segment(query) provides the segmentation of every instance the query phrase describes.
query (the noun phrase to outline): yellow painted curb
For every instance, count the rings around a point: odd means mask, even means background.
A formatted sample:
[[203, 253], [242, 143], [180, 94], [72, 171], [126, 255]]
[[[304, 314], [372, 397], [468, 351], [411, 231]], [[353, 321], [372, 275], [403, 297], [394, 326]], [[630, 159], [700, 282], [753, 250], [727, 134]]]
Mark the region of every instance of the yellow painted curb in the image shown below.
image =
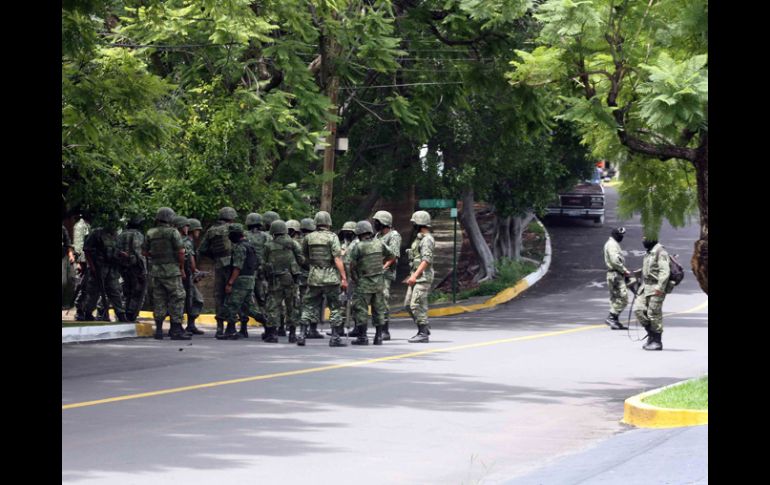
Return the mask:
[[708, 424], [708, 410], [677, 409], [656, 407], [642, 402], [643, 399], [680, 383], [639, 394], [626, 399], [624, 403], [624, 417], [620, 422], [643, 428], [667, 428], [695, 426]]
[[137, 337], [152, 337], [154, 334], [154, 325], [149, 323], [136, 323], [136, 329]]

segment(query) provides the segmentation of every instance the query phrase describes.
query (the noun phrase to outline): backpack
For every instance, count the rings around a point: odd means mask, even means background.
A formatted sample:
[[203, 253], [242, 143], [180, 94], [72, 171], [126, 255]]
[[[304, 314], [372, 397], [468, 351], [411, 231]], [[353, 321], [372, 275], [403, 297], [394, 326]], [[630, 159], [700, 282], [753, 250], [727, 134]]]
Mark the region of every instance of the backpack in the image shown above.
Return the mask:
[[680, 263], [676, 259], [674, 255], [669, 254], [669, 263], [670, 275], [668, 283], [666, 289], [667, 294], [672, 292], [675, 287], [679, 285], [684, 278], [685, 274], [684, 269]]

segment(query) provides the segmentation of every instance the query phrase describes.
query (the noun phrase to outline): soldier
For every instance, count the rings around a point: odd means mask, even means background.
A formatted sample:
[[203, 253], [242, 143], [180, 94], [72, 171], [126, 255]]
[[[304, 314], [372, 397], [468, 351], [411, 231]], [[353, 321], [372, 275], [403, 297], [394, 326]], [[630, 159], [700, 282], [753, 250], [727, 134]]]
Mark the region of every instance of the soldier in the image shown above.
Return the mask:
[[[258, 268], [255, 277], [255, 283], [254, 294], [260, 317], [256, 319], [263, 325], [264, 331], [262, 335], [263, 341], [267, 336], [266, 326], [267, 320], [267, 281], [264, 272], [264, 249], [266, 242], [272, 239], [271, 235], [262, 230], [262, 216], [258, 213], [254, 212], [247, 215], [245, 223], [248, 229], [246, 236], [250, 243], [256, 248], [258, 256]], [[241, 336], [247, 337], [248, 314], [242, 312], [241, 317]]]
[[185, 333], [191, 335], [204, 335], [203, 331], [196, 327], [195, 321], [202, 311], [203, 307], [203, 299], [195, 284], [195, 275], [198, 273], [193, 240], [189, 235], [190, 224], [188, 219], [182, 216], [176, 216], [174, 219], [174, 224], [181, 236], [185, 252], [185, 276], [183, 279], [183, 287], [185, 291], [185, 298], [184, 311], [187, 315], [187, 325], [185, 329]]
[[84, 311], [85, 295], [85, 289], [90, 272], [88, 271], [87, 262], [83, 248], [84, 242], [90, 231], [91, 226], [90, 224], [91, 216], [87, 211], [82, 211], [79, 219], [73, 229], [73, 245], [74, 253], [78, 267], [78, 273], [80, 277], [75, 289], [75, 299], [74, 304], [76, 308], [76, 321], [94, 321], [93, 315], [86, 315]]
[[667, 293], [671, 290], [669, 286], [670, 268], [670, 258], [664, 247], [654, 238], [645, 237], [642, 244], [648, 253], [644, 256], [642, 270], [643, 286], [634, 306], [634, 312], [638, 320], [647, 332], [647, 343], [641, 348], [652, 351], [662, 350], [662, 338], [663, 326], [662, 307]]
[[97, 318], [110, 321], [108, 311], [111, 303], [120, 322], [127, 322], [119, 279], [118, 254], [116, 244], [116, 234], [118, 218], [115, 214], [107, 215], [104, 225], [91, 231], [84, 242], [83, 249], [87, 260], [89, 276], [85, 290], [84, 314], [90, 315], [97, 306], [97, 300], [101, 297], [106, 300], [104, 310]]
[[[341, 255], [347, 276], [350, 275], [350, 264], [349, 253], [352, 248], [358, 243], [358, 239], [355, 233], [356, 226], [356, 222], [352, 221], [346, 221], [343, 225], [338, 234], [341, 246]], [[348, 333], [348, 337], [358, 337], [359, 328], [356, 320], [357, 316], [353, 313], [352, 317], [354, 322], [354, 329]], [[352, 297], [355, 292], [355, 284], [351, 281], [349, 281], [350, 289], [349, 287], [346, 293]], [[339, 311], [342, 312], [344, 308], [340, 308]], [[341, 313], [339, 318], [343, 318]], [[331, 331], [326, 334], [331, 335]]]
[[618, 317], [622, 312], [628, 303], [628, 293], [625, 281], [626, 278], [631, 276], [630, 272], [625, 266], [620, 243], [623, 239], [626, 231], [624, 227], [619, 227], [612, 230], [610, 237], [604, 246], [604, 258], [607, 269], [606, 279], [610, 295], [610, 310], [609, 315], [605, 321], [613, 330], [627, 329], [623, 326]]
[[[309, 288], [308, 284], [309, 268], [308, 260], [305, 260], [303, 265], [301, 265], [301, 272], [299, 280], [299, 297], [298, 314], [301, 318], [302, 308], [302, 303]], [[305, 237], [316, 230], [316, 226], [312, 218], [303, 218], [300, 222], [300, 231], [301, 235], [296, 240], [301, 244]], [[318, 331], [319, 320], [311, 320], [309, 324], [309, 328], [305, 337], [309, 339], [324, 339], [323, 334]], [[319, 315], [314, 312], [313, 316]]]
[[202, 225], [199, 219], [193, 218], [187, 218], [190, 225], [189, 234], [193, 242], [193, 247], [196, 251], [200, 244], [200, 238], [202, 231]]
[[392, 264], [395, 259], [395, 255], [381, 239], [373, 239], [373, 230], [371, 224], [367, 221], [359, 221], [355, 231], [360, 241], [348, 252], [351, 270], [350, 275], [355, 284], [355, 291], [353, 303], [353, 309], [356, 315], [357, 329], [356, 340], [351, 343], [355, 345], [368, 345], [367, 330], [368, 313], [367, 309], [371, 304], [372, 314], [372, 321], [376, 331], [374, 338], [374, 345], [382, 345], [385, 307], [384, 298], [384, 275], [386, 262]]
[[242, 335], [236, 329], [235, 323], [239, 318], [239, 312], [244, 312], [255, 319], [259, 317], [258, 309], [254, 301], [254, 295], [255, 277], [259, 262], [256, 248], [249, 242], [245, 235], [243, 225], [236, 223], [228, 224], [228, 238], [232, 245], [231, 260], [227, 267], [231, 270], [227, 277], [224, 291], [226, 296], [222, 306], [222, 318], [227, 321], [227, 328], [223, 335], [217, 334], [216, 338], [220, 340], [238, 340]]
[[224, 207], [219, 210], [217, 223], [207, 230], [197, 252], [213, 259], [215, 264], [215, 273], [214, 288], [216, 320], [217, 329], [216, 335], [222, 337], [224, 330], [224, 321], [223, 304], [226, 296], [225, 287], [230, 272], [231, 252], [232, 245], [229, 236], [229, 225], [238, 217], [234, 208]]
[[400, 249], [402, 241], [401, 235], [392, 227], [392, 215], [387, 211], [377, 211], [373, 217], [374, 223], [374, 230], [377, 232], [375, 238], [380, 239], [391, 251], [395, 255], [394, 259], [390, 260], [385, 263], [384, 284], [384, 300], [385, 304], [384, 323], [382, 331], [382, 339], [385, 341], [392, 339], [389, 332], [389, 307], [390, 290], [392, 283], [396, 279], [397, 263], [400, 253]]
[[278, 219], [271, 224], [270, 230], [273, 240], [267, 242], [265, 246], [265, 271], [269, 284], [268, 307], [268, 321], [266, 342], [278, 342], [274, 332], [283, 315], [289, 330], [288, 339], [289, 343], [296, 343], [296, 316], [295, 310], [297, 289], [297, 282], [300, 272], [300, 265], [304, 263], [301, 247], [297, 242], [288, 236], [286, 223]]
[[434, 277], [434, 273], [432, 265], [435, 242], [430, 232], [431, 223], [430, 216], [426, 211], [415, 211], [411, 219], [416, 236], [407, 254], [410, 261], [410, 276], [404, 281], [409, 287], [406, 294], [404, 305], [418, 327], [418, 333], [407, 341], [413, 343], [428, 343], [430, 333], [428, 321], [428, 299], [431, 285]]
[[[268, 239], [272, 239], [272, 236], [268, 233], [273, 221], [281, 219], [280, 215], [276, 212], [272, 211], [266, 211], [262, 217], [262, 226], [265, 234], [268, 235]], [[281, 315], [281, 321], [279, 326], [276, 332], [276, 336], [286, 336], [285, 324], [284, 317], [285, 319], [283, 312]], [[268, 291], [266, 282], [264, 286], [265, 292], [265, 298], [266, 298]], [[267, 335], [263, 334], [263, 338]]]
[[187, 335], [182, 328], [185, 294], [182, 282], [185, 278], [185, 251], [180, 233], [174, 228], [170, 226], [176, 214], [171, 208], [163, 207], [158, 210], [155, 219], [155, 226], [148, 231], [142, 246], [143, 254], [151, 261], [150, 276], [152, 281], [153, 303], [153, 315], [156, 327], [154, 339], [163, 340], [162, 326], [166, 315], [170, 315], [170, 326], [169, 335], [172, 340], [190, 340], [191, 336]]
[[147, 289], [147, 264], [146, 259], [142, 252], [142, 245], [144, 241], [144, 236], [141, 230], [144, 219], [140, 216], [135, 216], [130, 219], [127, 225], [127, 229], [120, 234], [117, 239], [117, 244], [120, 267], [120, 275], [123, 280], [122, 290], [125, 302], [127, 321], [135, 322], [144, 302]]
[[332, 223], [330, 215], [324, 211], [319, 211], [315, 216], [314, 221], [318, 231], [307, 234], [302, 243], [302, 254], [309, 262], [308, 290], [303, 301], [303, 309], [300, 323], [301, 329], [296, 343], [301, 346], [305, 346], [305, 336], [308, 324], [313, 321], [320, 321], [321, 300], [325, 297], [331, 313], [332, 338], [329, 343], [330, 347], [345, 346], [340, 337], [343, 331], [343, 324], [339, 311], [340, 303], [339, 298], [340, 286], [344, 292], [347, 288], [348, 284], [344, 266], [341, 257], [341, 250], [338, 236], [330, 231]]
[[62, 308], [70, 308], [71, 306], [73, 294], [70, 284], [70, 278], [72, 274], [72, 267], [75, 263], [76, 259], [74, 255], [74, 250], [70, 238], [69, 233], [64, 225], [62, 225]]

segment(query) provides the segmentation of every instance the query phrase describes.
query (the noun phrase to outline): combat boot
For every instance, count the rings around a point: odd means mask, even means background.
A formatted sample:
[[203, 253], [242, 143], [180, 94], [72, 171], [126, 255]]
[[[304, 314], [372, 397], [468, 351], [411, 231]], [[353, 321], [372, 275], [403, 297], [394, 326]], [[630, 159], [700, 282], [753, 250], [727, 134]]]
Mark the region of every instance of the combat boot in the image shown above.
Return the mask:
[[95, 321], [95, 318], [92, 313], [88, 313], [84, 314], [84, 321]]
[[608, 324], [612, 330], [620, 330], [627, 329], [627, 327], [624, 327], [618, 318], [618, 314], [610, 313], [604, 323]]
[[86, 321], [86, 317], [84, 313], [82, 311], [78, 310], [77, 309], [75, 317], [75, 321]]
[[248, 320], [244, 321], [241, 321], [240, 331], [238, 332], [241, 337], [244, 338], [249, 338], [247, 327], [248, 327]]
[[[349, 333], [348, 331], [348, 337], [355, 338], [360, 337], [362, 336], [361, 331], [362, 333], [362, 329], [361, 326], [354, 326], [353, 331], [352, 329]], [[366, 333], [364, 329], [363, 332], [363, 336], [366, 337]]]
[[418, 333], [407, 341], [413, 343], [429, 343], [429, 336], [428, 332], [427, 325], [420, 324], [418, 327]]
[[300, 331], [298, 336], [296, 342], [298, 346], [305, 346], [305, 342], [307, 331], [307, 325], [303, 324], [300, 324]]
[[272, 326], [274, 327], [266, 327], [266, 335], [264, 339], [263, 340], [267, 343], [277, 343], [279, 342], [277, 334], [276, 327]]
[[186, 334], [185, 333], [182, 327], [181, 322], [171, 322], [171, 328], [169, 334], [171, 340], [191, 340], [192, 337]]
[[324, 339], [324, 337], [317, 329], [317, 323], [311, 323], [306, 338], [311, 339]]
[[137, 318], [136, 314], [135, 312], [127, 311], [126, 310], [125, 317], [127, 322], [135, 323]]
[[280, 325], [276, 331], [276, 336], [282, 337], [283, 336], [287, 336], [287, 334], [285, 328], [285, 324], [282, 318]]
[[650, 336], [647, 343], [642, 347], [644, 350], [653, 351], [658, 351], [663, 349], [661, 340], [662, 334], [654, 331], [650, 331]]
[[[391, 340], [391, 337], [389, 331], [389, 323], [390, 322], [386, 323], [381, 327], [383, 327], [381, 333], [382, 336], [381, 341], [386, 341]], [[376, 344], [374, 345], [380, 345], [378, 344], [374, 343]]]
[[[354, 345], [368, 345], [369, 341], [367, 335], [367, 329], [365, 325], [361, 325], [356, 327], [356, 340], [350, 342]], [[350, 332], [349, 335], [353, 335]]]
[[100, 321], [111, 322], [111, 319], [109, 315], [109, 311], [108, 309], [102, 312], [98, 312], [96, 317], [97, 321]]
[[162, 319], [160, 320], [156, 320], [155, 322], [156, 330], [154, 335], [154, 339], [161, 340], [163, 339], [163, 333], [162, 329], [163, 321]]
[[376, 326], [375, 330], [375, 334], [373, 342], [373, 345], [382, 345], [382, 343], [384, 339], [384, 329], [385, 325], [379, 325], [381, 326]]
[[216, 318], [216, 329], [215, 338], [220, 339], [223, 337], [224, 333], [224, 323], [223, 319]]
[[289, 328], [288, 339], [288, 343], [295, 343], [297, 342], [296, 331], [296, 326], [290, 324]]
[[117, 320], [122, 323], [125, 322], [129, 322], [129, 321], [125, 312], [116, 312], [117, 314]]
[[195, 335], [203, 335], [204, 333], [203, 331], [196, 327], [195, 322], [195, 318], [193, 317], [188, 317], [187, 325], [186, 329], [186, 333], [189, 333]]
[[332, 327], [332, 335], [329, 342], [329, 347], [343, 347], [348, 345], [342, 341], [341, 336], [343, 332], [342, 325], [338, 326]]

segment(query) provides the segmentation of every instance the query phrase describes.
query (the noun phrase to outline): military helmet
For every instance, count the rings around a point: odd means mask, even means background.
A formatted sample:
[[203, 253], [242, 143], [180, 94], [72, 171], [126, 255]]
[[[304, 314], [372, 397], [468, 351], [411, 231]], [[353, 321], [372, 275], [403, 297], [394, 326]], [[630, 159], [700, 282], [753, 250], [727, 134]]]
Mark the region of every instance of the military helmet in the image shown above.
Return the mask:
[[144, 217], [140, 215], [135, 215], [130, 218], [127, 224], [127, 227], [132, 228], [140, 228], [144, 222]]
[[176, 215], [173, 220], [173, 225], [177, 228], [181, 228], [187, 225], [188, 227], [190, 224], [188, 220], [188, 219], [183, 216]]
[[343, 224], [341, 231], [346, 231], [355, 232], [356, 228], [356, 222], [354, 221], [348, 221]]
[[286, 224], [287, 230], [293, 230], [299, 232], [301, 229], [300, 222], [297, 220], [291, 219], [287, 221], [286, 220]]
[[415, 211], [409, 221], [415, 224], [421, 226], [431, 227], [431, 219], [429, 213], [425, 211]]
[[243, 225], [239, 223], [230, 223], [228, 227], [228, 232], [231, 233], [243, 233], [244, 231]]
[[172, 223], [173, 219], [176, 215], [173, 209], [166, 207], [161, 207], [157, 212], [155, 219], [158, 221], [168, 223]]
[[190, 226], [190, 230], [198, 230], [198, 229], [202, 230], [202, 225], [200, 221], [198, 219], [194, 218], [189, 218], [188, 221]]
[[273, 211], [266, 211], [262, 216], [262, 221], [265, 226], [270, 227], [273, 221], [280, 219], [280, 215], [277, 213]]
[[626, 232], [626, 231], [625, 227], [616, 227], [618, 228], [613, 228], [611, 232], [611, 236], [615, 237], [624, 235]]
[[329, 213], [325, 211], [320, 211], [316, 213], [314, 218], [314, 222], [317, 226], [319, 225], [323, 225], [331, 227], [332, 223], [331, 217]]
[[316, 229], [315, 223], [314, 223], [313, 219], [307, 218], [303, 218], [300, 222], [300, 226], [301, 230], [315, 231]]
[[366, 233], [374, 233], [372, 226], [370, 222], [366, 220], [362, 220], [357, 223], [355, 227], [355, 234], [359, 236]]
[[254, 213], [249, 213], [246, 217], [245, 223], [247, 227], [256, 225], [260, 225], [262, 222], [262, 217], [259, 213], [253, 212]]
[[373, 220], [377, 220], [384, 226], [391, 227], [393, 219], [391, 213], [387, 211], [381, 210], [382, 211], [377, 211], [373, 217]]
[[272, 222], [270, 228], [270, 235], [279, 235], [287, 233], [287, 223], [279, 219]]
[[237, 212], [231, 207], [224, 207], [219, 210], [218, 219], [222, 220], [233, 221], [237, 219]]

